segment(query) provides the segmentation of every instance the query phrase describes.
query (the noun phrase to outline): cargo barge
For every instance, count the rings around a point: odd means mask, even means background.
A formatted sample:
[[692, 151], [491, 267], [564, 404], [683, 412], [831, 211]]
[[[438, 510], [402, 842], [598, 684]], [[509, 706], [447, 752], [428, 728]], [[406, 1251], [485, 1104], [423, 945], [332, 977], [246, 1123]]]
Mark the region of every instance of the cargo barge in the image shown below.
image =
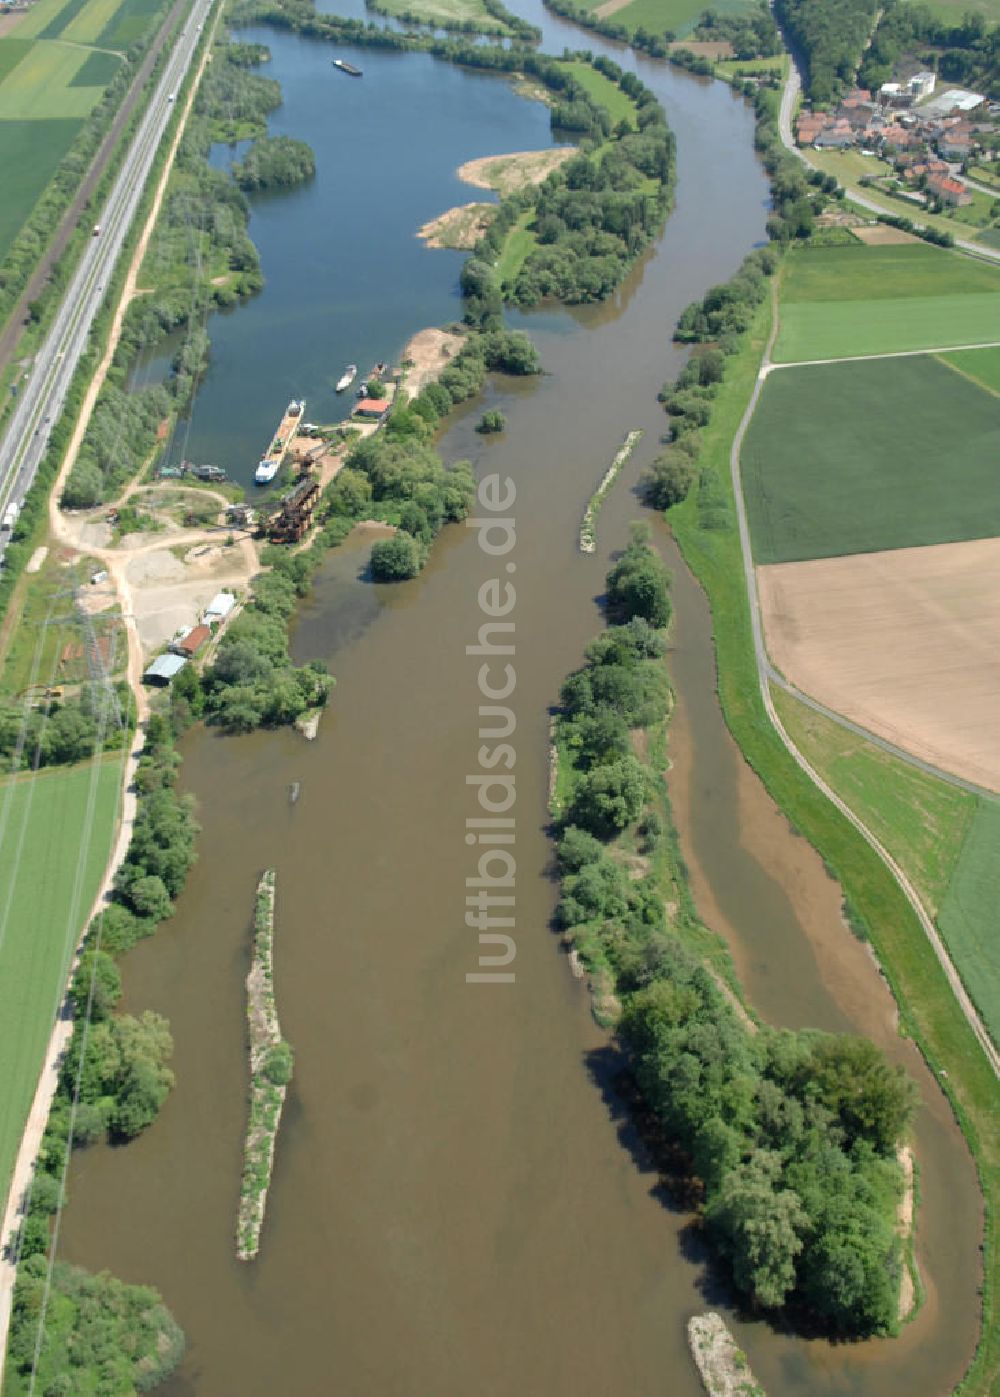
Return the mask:
[[303, 420], [305, 405], [305, 400], [293, 400], [289, 403], [268, 449], [261, 457], [256, 469], [254, 478], [257, 485], [269, 484], [278, 473], [285, 455]]

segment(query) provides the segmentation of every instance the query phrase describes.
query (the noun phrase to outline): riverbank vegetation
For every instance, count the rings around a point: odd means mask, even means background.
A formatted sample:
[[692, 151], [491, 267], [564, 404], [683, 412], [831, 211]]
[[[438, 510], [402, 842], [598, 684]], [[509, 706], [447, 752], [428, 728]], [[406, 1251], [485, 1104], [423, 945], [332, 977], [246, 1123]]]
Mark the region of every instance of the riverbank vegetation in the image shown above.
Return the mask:
[[254, 578], [252, 599], [223, 635], [213, 661], [199, 680], [193, 670], [185, 681], [183, 674], [173, 684], [171, 698], [176, 722], [183, 704], [183, 722], [202, 717], [229, 732], [245, 732], [259, 727], [290, 725], [309, 710], [324, 707], [334, 682], [319, 659], [298, 667], [293, 665], [288, 648], [288, 622], [299, 600], [308, 593], [319, 556], [272, 547], [266, 550], [261, 561], [269, 569]]
[[556, 917], [587, 969], [596, 977], [644, 1100], [698, 1182], [703, 1228], [739, 1289], [756, 1306], [839, 1333], [857, 1336], [895, 1331], [902, 1256], [894, 1219], [903, 1184], [895, 1150], [913, 1109], [913, 1085], [867, 1041], [845, 1035], [753, 1028], [685, 940], [654, 868], [668, 811], [655, 799], [656, 779], [633, 752], [644, 751], [669, 707], [662, 630], [670, 616], [662, 564], [640, 533], [606, 579], [612, 626], [588, 647], [586, 666], [566, 680], [557, 731], [565, 798], [557, 845], [563, 892]]
[[[155, 714], [147, 724], [146, 741], [136, 774], [138, 806], [128, 852], [116, 878], [113, 899], [93, 918], [69, 994], [74, 1018], [73, 1032], [60, 1072], [31, 1187], [26, 1216], [16, 1242], [19, 1263], [9, 1347], [12, 1373], [28, 1378], [40, 1323], [42, 1353], [71, 1354], [78, 1391], [133, 1390], [133, 1386], [102, 1387], [109, 1373], [117, 1380], [130, 1371], [136, 1390], [147, 1390], [179, 1361], [184, 1339], [154, 1292], [56, 1264], [61, 1279], [43, 1316], [38, 1300], [38, 1282], [50, 1244], [50, 1218], [63, 1204], [68, 1151], [105, 1137], [118, 1143], [133, 1138], [153, 1122], [174, 1081], [168, 1065], [173, 1046], [167, 1020], [148, 1009], [137, 1016], [115, 1012], [122, 991], [117, 959], [169, 915], [195, 857], [193, 803], [173, 789], [180, 760], [173, 746], [174, 731], [167, 717]], [[158, 1339], [151, 1358], [143, 1313], [155, 1316]], [[121, 1367], [112, 1369], [112, 1349]]]
[[513, 38], [523, 43], [538, 43], [541, 38], [540, 30], [513, 13], [499, 0], [366, 0], [367, 8], [374, 13], [395, 18], [408, 25], [422, 25], [452, 34], [478, 34], [490, 37]]
[[75, 694], [46, 697], [42, 693], [34, 704], [26, 698], [0, 700], [0, 759], [6, 772], [14, 772], [50, 766], [74, 764], [92, 756], [94, 752], [118, 750], [129, 739], [134, 728], [134, 700], [126, 683], [120, 682], [112, 688], [100, 683], [85, 682]]
[[[556, 94], [550, 117], [554, 133], [570, 133], [580, 150], [555, 168], [541, 184], [508, 194], [462, 272], [467, 319], [472, 324], [493, 324], [503, 302], [532, 306], [549, 297], [570, 304], [604, 299], [621, 282], [634, 261], [662, 225], [673, 196], [675, 143], [658, 102], [639, 80], [604, 57], [588, 62], [549, 63], [533, 74]], [[517, 259], [504, 257], [510, 239], [520, 241]]]
[[293, 1069], [293, 1051], [281, 1034], [274, 989], [273, 960], [276, 879], [274, 870], [265, 870], [256, 890], [251, 967], [247, 977], [247, 1010], [251, 1073], [248, 1118], [237, 1225], [237, 1253], [239, 1260], [250, 1261], [258, 1254], [280, 1118]]
[[315, 155], [306, 142], [286, 136], [264, 136], [254, 141], [244, 157], [232, 166], [232, 175], [239, 188], [245, 192], [257, 192], [268, 189], [290, 188], [312, 179], [315, 175]]
[[[204, 326], [210, 309], [236, 304], [261, 288], [262, 280], [257, 252], [247, 233], [248, 205], [232, 174], [208, 165], [212, 143], [233, 135], [232, 123], [245, 135], [264, 131], [265, 117], [281, 102], [278, 84], [249, 70], [267, 54], [256, 45], [221, 45], [207, 69], [179, 150], [168, 192], [140, 272], [139, 282], [149, 293], [135, 298], [127, 310], [113, 361], [63, 493], [62, 503], [69, 508], [86, 508], [112, 496], [156, 452], [160, 425], [187, 405], [208, 362], [209, 342]], [[251, 188], [285, 187], [309, 175], [311, 162], [299, 143], [262, 139], [255, 140], [237, 169]], [[134, 365], [169, 334], [185, 331], [164, 382], [130, 388], [128, 380]]]
[[[49, 1274], [44, 1256], [34, 1256], [20, 1265], [11, 1319], [4, 1390], [6, 1397], [20, 1397], [32, 1393], [145, 1393], [164, 1381], [181, 1361], [185, 1345], [182, 1331], [153, 1288], [123, 1283], [106, 1272], [95, 1275], [57, 1260]], [[44, 1311], [46, 1320], [40, 1348], [36, 1356], [37, 1326]]]

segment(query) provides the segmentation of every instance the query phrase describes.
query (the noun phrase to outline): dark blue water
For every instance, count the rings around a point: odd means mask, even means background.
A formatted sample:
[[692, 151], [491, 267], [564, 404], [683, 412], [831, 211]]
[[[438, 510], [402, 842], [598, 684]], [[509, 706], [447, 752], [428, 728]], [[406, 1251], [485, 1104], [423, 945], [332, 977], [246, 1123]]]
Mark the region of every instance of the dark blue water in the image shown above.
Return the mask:
[[[261, 71], [281, 81], [285, 101], [269, 122], [270, 133], [305, 137], [316, 151], [317, 175], [306, 187], [254, 199], [249, 233], [260, 251], [266, 289], [247, 305], [211, 316], [212, 364], [193, 407], [190, 424], [179, 424], [169, 456], [222, 464], [236, 481], [247, 482], [290, 397], [306, 397], [308, 420], [330, 422], [349, 414], [352, 394], [335, 395], [334, 384], [349, 361], [363, 371], [379, 359], [393, 361], [416, 330], [460, 318], [458, 276], [465, 253], [429, 249], [415, 236], [420, 225], [453, 205], [490, 196], [459, 181], [455, 169], [470, 157], [550, 146], [548, 109], [518, 96], [504, 79], [467, 72], [427, 56], [330, 47], [323, 42], [257, 29], [243, 37], [268, 44], [274, 59]], [[363, 80], [348, 78], [330, 65], [335, 52], [364, 69]], [[234, 153], [220, 150], [216, 158], [227, 162]]]

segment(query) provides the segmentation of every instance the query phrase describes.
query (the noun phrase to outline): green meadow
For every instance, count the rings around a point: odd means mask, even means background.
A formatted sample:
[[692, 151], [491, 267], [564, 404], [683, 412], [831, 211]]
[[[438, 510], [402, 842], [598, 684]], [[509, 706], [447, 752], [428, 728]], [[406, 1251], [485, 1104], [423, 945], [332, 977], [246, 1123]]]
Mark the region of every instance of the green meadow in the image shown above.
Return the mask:
[[110, 851], [118, 810], [122, 754], [96, 762], [14, 778], [0, 784], [0, 1082], [0, 1197], [5, 1196], [10, 1174], [77, 939], [95, 897]]
[[774, 353], [777, 363], [929, 349], [1000, 340], [1000, 271], [956, 253], [922, 244], [884, 247], [853, 246], [795, 249], [787, 258], [781, 284], [781, 325]]
[[997, 909], [1000, 905], [1000, 802], [982, 800], [972, 823], [939, 914], [940, 929], [965, 984], [995, 1041], [1000, 1041], [1000, 937], [998, 933]]
[[163, 7], [164, 0], [39, 0], [8, 36], [0, 39], [0, 198], [0, 259], [6, 253], [71, 146], [81, 126], [93, 110], [118, 69], [125, 50], [140, 38]]
[[1000, 347], [950, 353], [940, 356], [942, 360], [989, 391], [1000, 395]]
[[746, 436], [743, 454], [743, 479], [755, 561], [765, 564], [966, 540], [1000, 535], [1000, 401], [930, 355], [772, 370]]
[[[668, 30], [681, 39], [693, 30], [706, 7], [702, 0], [633, 0], [630, 4], [605, 16], [608, 20], [624, 25], [632, 32], [641, 27], [654, 34], [662, 35]], [[711, 7], [719, 14], [741, 13], [752, 8], [753, 0], [722, 0]], [[595, 0], [587, 6], [592, 12], [601, 8], [601, 0]]]

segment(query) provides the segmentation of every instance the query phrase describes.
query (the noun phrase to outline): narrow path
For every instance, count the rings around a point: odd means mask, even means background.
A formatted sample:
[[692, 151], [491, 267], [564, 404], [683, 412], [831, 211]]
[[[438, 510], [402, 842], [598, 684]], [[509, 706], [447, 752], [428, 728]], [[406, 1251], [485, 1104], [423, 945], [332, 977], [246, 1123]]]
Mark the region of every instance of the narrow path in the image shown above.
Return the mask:
[[[6, 1247], [20, 1224], [59, 1077], [59, 1068], [72, 1037], [72, 1011], [64, 996], [49, 1042], [37, 1087], [14, 1166], [0, 1226], [0, 1388], [3, 1384], [3, 1373], [16, 1273], [13, 1257]], [[212, 49], [219, 18], [218, 11], [169, 149], [147, 219], [135, 251], [108, 340], [108, 348], [90, 385], [57, 479], [49, 495], [49, 517], [51, 538], [75, 548], [58, 502], [113, 356], [129, 300], [135, 293], [136, 278], [163, 200], [176, 154]], [[149, 701], [142, 683], [142, 652], [131, 591], [124, 564], [141, 549], [127, 555], [118, 555], [119, 566], [107, 566], [118, 594], [127, 642], [127, 680], [136, 700], [137, 718], [135, 739], [124, 763], [121, 809], [117, 835], [99, 890], [81, 928], [81, 938], [109, 899], [117, 869], [124, 860], [132, 836], [137, 809], [135, 774], [144, 743], [143, 728], [149, 716]], [[75, 974], [80, 949], [78, 944], [69, 975]], [[187, 0], [180, 0], [172, 14], [176, 14]]]
[[856, 362], [863, 362], [871, 360], [946, 354], [974, 350], [1000, 347], [1000, 340], [986, 342], [930, 347], [925, 349], [842, 356], [827, 358], [787, 361], [768, 361], [762, 368], [762, 373], [765, 377], [771, 373], [782, 369]]
[[776, 676], [766, 650], [741, 477], [741, 447], [768, 375], [773, 347], [780, 327], [777, 288], [772, 282], [773, 317], [771, 329], [753, 391], [733, 440], [730, 453], [730, 464], [760, 694], [768, 718], [793, 760], [814, 784], [852, 825], [885, 864], [907, 898], [942, 968], [963, 1013], [996, 1075], [1000, 1078], [1000, 1055], [969, 996], [933, 922], [908, 876], [877, 837], [813, 767], [797, 747], [784, 727], [773, 703], [769, 681]]

